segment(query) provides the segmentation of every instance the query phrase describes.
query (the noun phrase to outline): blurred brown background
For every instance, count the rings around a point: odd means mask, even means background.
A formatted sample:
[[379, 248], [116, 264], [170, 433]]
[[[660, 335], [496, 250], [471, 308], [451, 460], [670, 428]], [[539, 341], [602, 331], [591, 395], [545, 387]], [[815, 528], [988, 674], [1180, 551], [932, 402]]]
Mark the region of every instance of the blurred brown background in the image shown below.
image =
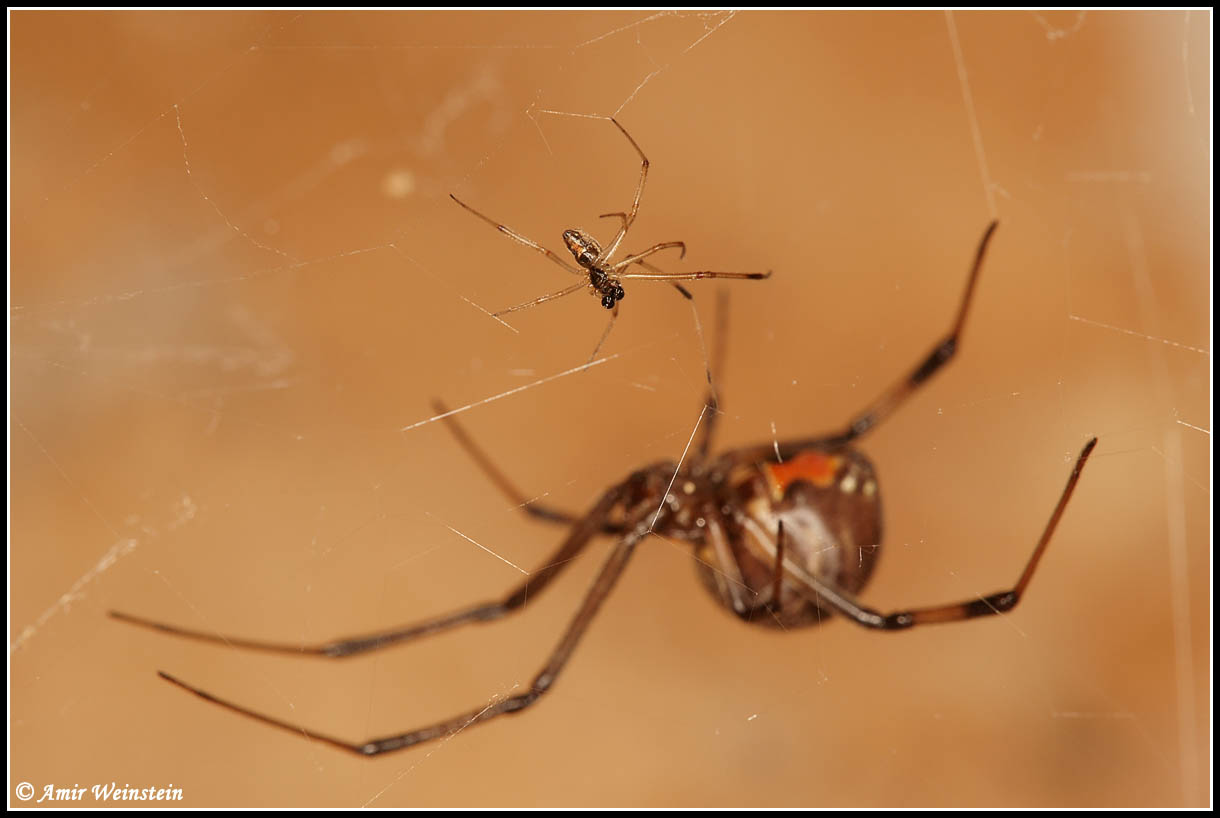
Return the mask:
[[[23, 13], [12, 18], [11, 288], [12, 312], [11, 783], [182, 787], [187, 806], [642, 806], [1201, 806], [1209, 799], [1210, 665], [1209, 13], [592, 13]], [[682, 238], [690, 253], [670, 269], [775, 270], [769, 282], [733, 282], [721, 446], [828, 431], [909, 369], [950, 321], [977, 239], [993, 213], [1001, 219], [958, 361], [863, 445], [882, 472], [887, 548], [864, 599], [882, 609], [971, 598], [1013, 581], [1087, 436], [1102, 440], [1026, 600], [1011, 617], [895, 634], [872, 634], [843, 622], [786, 634], [741, 625], [706, 597], [682, 548], [647, 541], [552, 694], [533, 710], [412, 751], [365, 761], [220, 711], [156, 679], [162, 668], [243, 703], [352, 740], [400, 731], [489, 701], [529, 682], [590, 583], [606, 541], [520, 617], [343, 663], [259, 656], [172, 639], [109, 621], [111, 607], [226, 634], [309, 641], [396, 625], [504, 592], [521, 574], [450, 531], [450, 525], [520, 567], [539, 566], [563, 533], [512, 511], [438, 423], [400, 430], [431, 415], [430, 398], [467, 405], [584, 363], [603, 328], [606, 313], [584, 294], [510, 316], [515, 333], [483, 314], [569, 283], [558, 269], [458, 208], [449, 192], [557, 250], [565, 227], [613, 229], [596, 214], [627, 208], [638, 175], [637, 155], [602, 115], [618, 115], [653, 163], [629, 250]], [[699, 414], [704, 363], [688, 305], [664, 286], [635, 282], [598, 367], [469, 411], [462, 420], [527, 491], [578, 510], [633, 467], [680, 454]], [[709, 328], [717, 283], [692, 286]]]

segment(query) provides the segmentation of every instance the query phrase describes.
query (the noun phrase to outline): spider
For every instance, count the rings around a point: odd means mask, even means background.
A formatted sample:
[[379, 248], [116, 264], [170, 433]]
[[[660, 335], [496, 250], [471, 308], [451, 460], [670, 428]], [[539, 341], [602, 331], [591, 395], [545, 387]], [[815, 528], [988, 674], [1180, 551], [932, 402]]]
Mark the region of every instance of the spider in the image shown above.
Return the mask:
[[658, 462], [639, 469], [605, 491], [583, 517], [531, 502], [490, 460], [451, 416], [445, 419], [456, 439], [504, 495], [531, 516], [571, 527], [567, 536], [542, 567], [500, 600], [474, 605], [408, 626], [311, 645], [266, 642], [197, 631], [112, 611], [116, 619], [178, 636], [234, 647], [286, 654], [339, 658], [363, 654], [467, 624], [496, 620], [527, 607], [599, 534], [618, 540], [551, 655], [526, 691], [422, 728], [357, 742], [326, 736], [232, 703], [159, 670], [161, 678], [224, 708], [363, 756], [374, 756], [448, 736], [468, 726], [527, 709], [551, 689], [595, 615], [616, 584], [640, 541], [652, 533], [685, 541], [692, 546], [703, 585], [721, 605], [748, 623], [789, 629], [816, 624], [835, 614], [868, 629], [895, 630], [1006, 613], [1020, 602], [1098, 440], [1092, 437], [1080, 451], [1066, 485], [1016, 583], [1009, 589], [968, 600], [881, 613], [856, 600], [875, 567], [881, 540], [880, 494], [874, 466], [854, 445], [888, 416], [954, 357], [989, 240], [996, 228], [994, 221], [982, 237], [952, 329], [909, 374], [890, 387], [839, 431], [817, 437], [758, 445], [710, 455], [716, 415], [710, 390], [693, 455], [684, 463]]
[[[620, 226], [612, 241], [604, 249], [594, 237], [579, 229], [566, 229], [562, 235], [563, 242], [579, 266], [575, 267], [557, 254], [476, 210], [450, 193], [451, 198], [459, 205], [513, 240], [544, 255], [568, 272], [581, 277], [582, 281], [559, 290], [493, 313], [496, 317], [563, 297], [586, 287], [591, 294], [600, 297], [601, 306], [612, 311], [611, 319], [591, 357], [595, 356], [608, 335], [618, 314], [618, 303], [626, 297], [622, 281], [633, 279], [670, 282], [688, 301], [693, 296], [676, 281], [721, 278], [761, 280], [769, 278], [771, 273], [710, 272], [666, 273], [644, 260], [665, 249], [680, 249], [680, 258], [684, 258], [686, 250], [684, 242], [676, 241], [661, 243], [612, 263], [612, 259], [634, 221], [638, 212], [650, 163], [641, 148], [620, 123], [611, 116], [610, 121], [618, 128], [641, 157], [640, 177], [630, 212], [603, 213], [598, 218], [619, 218]], [[646, 269], [647, 273], [624, 273], [632, 264]]]

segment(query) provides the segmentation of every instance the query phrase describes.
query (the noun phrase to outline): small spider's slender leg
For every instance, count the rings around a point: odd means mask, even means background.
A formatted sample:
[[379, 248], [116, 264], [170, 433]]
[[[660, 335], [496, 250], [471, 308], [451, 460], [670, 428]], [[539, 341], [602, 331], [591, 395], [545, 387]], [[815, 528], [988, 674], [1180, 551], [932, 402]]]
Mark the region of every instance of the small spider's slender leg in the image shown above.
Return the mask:
[[[718, 297], [716, 312], [718, 328], [713, 362], [704, 362], [708, 385], [708, 391], [705, 403], [710, 410], [706, 422], [699, 431], [699, 441], [695, 450], [699, 460], [705, 459], [710, 450], [713, 433], [720, 410], [713, 373], [719, 370], [724, 360], [724, 340], [727, 336], [727, 294], [722, 292]], [[690, 301], [697, 328], [702, 341], [702, 332], [692, 294], [680, 284], [671, 281], [672, 286], [685, 298]], [[641, 258], [646, 254], [634, 256], [630, 261], [657, 275], [663, 279], [669, 275]], [[616, 217], [626, 223], [627, 214], [621, 212], [600, 214], [599, 218]], [[683, 257], [686, 251], [683, 243]], [[615, 268], [622, 266], [622, 261]]]
[[[642, 254], [638, 254], [629, 261], [614, 264], [611, 269], [616, 271], [623, 268], [630, 263], [636, 263], [654, 272], [661, 273], [662, 271], [640, 260], [668, 246], [680, 246], [682, 250], [680, 258], [684, 258], [685, 252], [685, 242], [672, 242], [661, 245], [657, 245]], [[600, 214], [598, 218], [608, 218], [615, 217], [626, 224], [627, 214], [623, 212], [611, 212], [613, 213]], [[686, 289], [678, 284], [673, 284], [675, 288], [688, 299], [692, 297]]]
[[617, 273], [617, 271], [625, 268], [634, 263], [639, 263], [644, 259], [654, 254], [663, 250], [676, 247], [681, 249], [680, 258], [684, 258], [686, 250], [684, 242], [678, 241], [657, 244], [640, 253], [629, 256], [613, 265], [611, 269]]
[[[442, 419], [454, 437], [490, 480], [515, 507], [528, 514], [544, 521], [570, 525], [580, 520], [578, 515], [543, 504], [534, 502], [515, 486], [490, 458], [473, 440], [455, 416], [447, 415], [447, 406], [439, 400], [434, 400], [432, 406], [438, 415], [445, 415]], [[602, 526], [602, 533], [613, 534], [623, 534], [622, 526], [606, 521]]]
[[641, 158], [641, 170], [639, 182], [630, 212], [625, 216], [618, 232], [612, 241], [605, 249], [598, 260], [604, 263], [611, 259], [626, 235], [638, 212], [650, 162], [640, 147], [621, 124], [615, 118], [610, 119], [615, 124], [636, 150]]
[[377, 650], [470, 623], [495, 620], [526, 606], [584, 549], [593, 536], [600, 533], [607, 517], [621, 501], [626, 489], [621, 485], [608, 490], [593, 509], [579, 521], [561, 546], [541, 568], [531, 573], [525, 581], [514, 589], [502, 600], [478, 604], [408, 626], [312, 645], [304, 645], [245, 639], [170, 625], [112, 610], [110, 616], [118, 620], [176, 636], [230, 647], [283, 654], [342, 658]]
[[[764, 279], [771, 277], [772, 272], [760, 273], [707, 273], [675, 274], [667, 273], [656, 267], [639, 260], [667, 246], [682, 246], [682, 258], [685, 254], [685, 247], [684, 242], [674, 242], [663, 245], [657, 245], [645, 252], [613, 265], [612, 269], [616, 270], [624, 268], [629, 263], [635, 263], [655, 274], [651, 276], [631, 275], [617, 275], [618, 278], [643, 278], [651, 280], [691, 280], [699, 278], [717, 277]], [[600, 214], [599, 218], [616, 217], [625, 222], [627, 215], [621, 211], [612, 213]], [[681, 285], [674, 283], [674, 287], [687, 298], [692, 298], [691, 294]]]
[[[670, 247], [680, 247], [682, 252], [679, 258], [684, 258], [686, 250], [684, 242], [679, 241], [656, 245], [643, 253], [634, 255], [630, 258], [612, 265], [611, 269], [615, 271], [622, 269], [632, 263], [636, 263], [656, 273], [663, 273], [660, 269], [644, 263], [641, 259], [645, 258], [654, 253]], [[598, 218], [608, 218], [615, 217], [626, 224], [627, 214], [623, 212], [611, 212], [613, 213], [600, 214]], [[687, 298], [691, 297], [688, 291], [680, 285], [673, 284]]]
[[707, 367], [708, 391], [704, 402], [708, 410], [704, 425], [700, 432], [696, 450], [699, 462], [707, 458], [710, 452], [715, 429], [721, 412], [720, 398], [714, 380], [723, 374], [727, 343], [728, 321], [728, 293], [722, 289], [717, 294], [715, 313], [716, 329], [711, 361]]
[[[720, 412], [720, 406], [713, 375], [723, 367], [725, 349], [724, 340], [727, 336], [727, 294], [721, 292], [717, 299], [716, 312], [717, 332], [712, 362], [705, 360], [705, 371], [708, 387], [705, 403], [709, 410], [705, 422], [700, 428], [698, 435], [698, 442], [695, 447], [697, 462], [706, 458], [710, 451], [713, 434]], [[683, 285], [671, 282], [672, 286], [685, 298], [690, 302], [697, 330], [702, 344], [703, 334], [693, 296]], [[636, 261], [639, 266], [655, 273], [667, 275], [646, 261]], [[624, 214], [604, 214], [621, 216]]]
[[957, 314], [949, 333], [935, 345], [923, 361], [898, 383], [892, 386], [863, 411], [856, 415], [843, 432], [823, 437], [779, 444], [784, 458], [807, 447], [838, 448], [860, 438], [892, 413], [912, 394], [954, 357], [989, 243], [999, 222], [994, 220], [986, 229], [979, 243]]
[[[428, 741], [448, 736], [475, 724], [481, 723], [504, 714], [522, 711], [534, 703], [552, 687], [593, 618], [621, 575], [640, 539], [648, 533], [648, 526], [637, 522], [633, 529], [623, 538], [611, 553], [561, 639], [546, 664], [533, 680], [528, 691], [492, 703], [433, 725], [399, 734], [356, 743], [312, 732], [301, 727], [226, 701], [164, 673], [158, 673], [168, 681], [220, 706], [263, 723], [299, 734], [363, 756], [372, 756], [403, 749]], [[587, 520], [582, 529], [590, 533], [596, 526], [596, 520]], [[612, 490], [616, 500], [623, 487]]]
[[525, 237], [503, 224], [497, 222], [471, 207], [450, 193], [451, 198], [462, 207], [494, 227], [499, 231], [515, 241], [523, 245], [543, 254], [570, 273], [583, 276], [587, 275], [585, 271], [571, 265], [560, 256], [548, 249]]
[[499, 311], [491, 314], [497, 317], [509, 313], [535, 306], [548, 301], [557, 299], [585, 288], [588, 284], [587, 280], [582, 282], [572, 285], [563, 289]]
[[[720, 403], [715, 383], [715, 373], [722, 371], [725, 352], [725, 340], [727, 336], [727, 294], [721, 291], [717, 297], [716, 312], [717, 327], [715, 344], [711, 361], [705, 360], [705, 372], [708, 385], [705, 403], [708, 410], [704, 424], [699, 428], [698, 441], [695, 447], [695, 462], [700, 462], [708, 456], [720, 412]], [[690, 303], [701, 345], [703, 341], [703, 333], [693, 295], [682, 285], [670, 282]], [[662, 278], [669, 276], [646, 261], [636, 261], [641, 267], [658, 274]]]
[[686, 273], [668, 273], [659, 271], [655, 273], [641, 274], [642, 273], [617, 274], [618, 278], [624, 280], [631, 279], [664, 281], [697, 280], [715, 278], [760, 280], [768, 279], [772, 274], [772, 270], [764, 273], [754, 272], [743, 273], [739, 272], [701, 271]]
[[619, 313], [619, 306], [616, 302], [611, 312], [611, 316], [604, 331], [597, 344], [594, 348], [589, 358], [589, 362], [593, 361], [604, 344], [615, 323]]
[[1011, 589], [970, 600], [883, 614], [862, 605], [847, 594], [807, 572], [799, 565], [790, 560], [784, 562], [785, 573], [802, 587], [810, 601], [828, 604], [851, 621], [865, 627], [884, 630], [900, 630], [918, 625], [951, 622], [1004, 613], [1013, 609], [1019, 602], [1030, 581], [1073, 492], [1085, 464], [1097, 441], [1094, 437], [1084, 446], [1077, 459], [1073, 470], [1055, 508], [1017, 582]]

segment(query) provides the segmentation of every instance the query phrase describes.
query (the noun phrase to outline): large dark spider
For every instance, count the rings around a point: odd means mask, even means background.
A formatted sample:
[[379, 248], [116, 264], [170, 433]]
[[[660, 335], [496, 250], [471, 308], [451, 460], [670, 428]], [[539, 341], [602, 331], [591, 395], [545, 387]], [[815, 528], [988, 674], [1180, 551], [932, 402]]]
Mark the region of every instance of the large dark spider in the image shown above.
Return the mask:
[[591, 621], [621, 575], [639, 542], [651, 532], [691, 543], [703, 583], [721, 604], [748, 623], [791, 628], [815, 624], [836, 613], [867, 629], [894, 630], [1004, 613], [1016, 607], [1027, 587], [1072, 494], [1097, 438], [1087, 441], [1023, 571], [1012, 588], [969, 600], [882, 614], [855, 600], [875, 567], [881, 540], [880, 495], [873, 464], [852, 445], [888, 416], [954, 356], [989, 240], [997, 224], [991, 223], [980, 242], [960, 308], [950, 331], [907, 376], [888, 389], [842, 430], [825, 436], [746, 447], [711, 457], [710, 450], [716, 414], [710, 393], [693, 455], [682, 463], [662, 462], [646, 466], [606, 490], [588, 512], [580, 517], [527, 501], [522, 493], [498, 470], [450, 416], [445, 419], [459, 441], [505, 495], [532, 516], [572, 526], [567, 538], [543, 566], [502, 600], [475, 605], [414, 625], [309, 646], [241, 639], [182, 628], [112, 611], [114, 618], [179, 636], [235, 647], [288, 654], [337, 658], [366, 653], [461, 625], [498, 619], [529, 604], [599, 534], [619, 538], [556, 648], [527, 691], [426, 727], [355, 743], [317, 733], [223, 700], [161, 671], [161, 677], [205, 699], [262, 722], [366, 756], [403, 749], [530, 706], [550, 690]]

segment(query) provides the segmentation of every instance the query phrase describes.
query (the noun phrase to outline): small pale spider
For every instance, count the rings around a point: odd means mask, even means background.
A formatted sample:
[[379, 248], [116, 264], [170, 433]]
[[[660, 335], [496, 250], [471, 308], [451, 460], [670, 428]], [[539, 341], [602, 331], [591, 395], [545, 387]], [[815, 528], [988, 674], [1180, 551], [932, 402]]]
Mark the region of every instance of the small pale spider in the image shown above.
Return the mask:
[[791, 629], [818, 623], [837, 614], [858, 625], [887, 631], [1006, 613], [1019, 603], [1066, 507], [1097, 439], [1086, 442], [1024, 569], [1012, 588], [962, 601], [881, 613], [856, 600], [876, 565], [881, 541], [880, 489], [873, 465], [854, 444], [895, 410], [954, 356], [989, 240], [995, 228], [993, 222], [981, 240], [953, 327], [918, 365], [838, 431], [824, 436], [750, 446], [714, 456], [710, 453], [716, 414], [710, 393], [692, 455], [684, 463], [661, 462], [647, 465], [607, 489], [583, 517], [529, 502], [450, 416], [445, 419], [460, 443], [510, 501], [537, 518], [570, 526], [568, 536], [542, 566], [502, 599], [478, 604], [412, 625], [311, 645], [265, 642], [188, 629], [111, 611], [117, 619], [174, 635], [227, 646], [286, 654], [337, 658], [363, 654], [467, 624], [499, 619], [530, 604], [599, 534], [617, 537], [617, 542], [556, 647], [527, 690], [425, 727], [356, 743], [327, 736], [227, 701], [161, 671], [162, 678], [204, 699], [267, 724], [365, 756], [401, 750], [531, 706], [551, 689], [590, 623], [620, 577], [639, 542], [650, 534], [684, 540], [692, 546], [702, 582], [718, 602], [747, 623]]
[[[563, 242], [579, 266], [575, 267], [557, 254], [476, 210], [451, 194], [454, 201], [513, 240], [544, 255], [568, 272], [581, 277], [582, 281], [560, 290], [493, 313], [498, 316], [538, 305], [587, 288], [590, 293], [600, 298], [601, 305], [612, 312], [611, 320], [594, 352], [594, 357], [608, 334], [618, 313], [618, 303], [626, 296], [622, 281], [633, 279], [670, 282], [687, 298], [691, 293], [675, 282], [708, 278], [765, 279], [772, 273], [711, 272], [667, 273], [649, 264], [644, 259], [664, 250], [676, 248], [680, 250], [680, 258], [685, 258], [685, 243], [680, 241], [663, 242], [614, 263], [613, 259], [638, 213], [650, 162], [640, 147], [621, 124], [610, 118], [635, 149], [641, 158], [640, 178], [630, 211], [603, 214], [598, 218], [617, 218], [622, 222], [612, 241], [604, 249], [594, 237], [579, 229], [566, 229], [562, 235]], [[649, 272], [643, 273], [624, 272], [636, 264]]]

